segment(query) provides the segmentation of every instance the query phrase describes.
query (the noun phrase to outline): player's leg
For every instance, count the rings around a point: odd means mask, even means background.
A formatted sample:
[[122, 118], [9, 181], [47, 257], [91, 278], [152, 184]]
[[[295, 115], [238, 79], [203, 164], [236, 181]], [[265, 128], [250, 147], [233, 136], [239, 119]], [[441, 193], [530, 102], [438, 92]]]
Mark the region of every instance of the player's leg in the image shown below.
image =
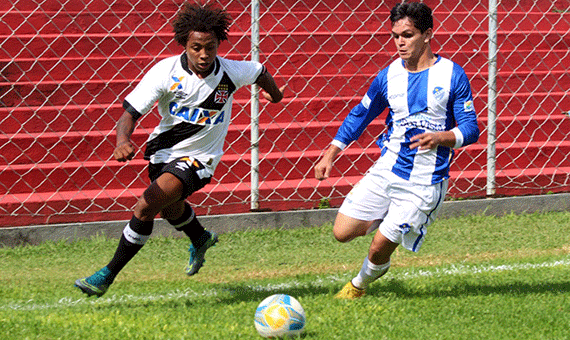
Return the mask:
[[153, 229], [154, 218], [164, 207], [172, 204], [180, 199], [183, 193], [183, 183], [175, 176], [169, 173], [164, 173], [151, 183], [139, 199], [135, 207], [133, 215], [131, 219], [124, 229], [113, 257], [109, 263], [104, 267], [91, 276], [76, 280], [75, 285], [88, 295], [102, 296], [113, 282], [117, 275], [124, 267], [138, 252], [144, 245], [150, 237]]
[[[389, 182], [385, 181], [381, 174], [373, 173], [369, 172], [351, 191], [343, 203], [337, 215], [333, 229], [333, 233], [336, 239], [342, 242], [347, 242], [357, 237], [366, 235], [377, 229], [387, 213], [390, 205], [390, 199], [387, 194]], [[385, 273], [385, 266], [377, 266], [368, 260], [368, 256], [366, 256], [360, 272], [354, 279], [347, 283], [339, 293], [335, 296], [336, 298], [351, 299], [360, 297], [364, 294], [367, 284], [363, 283], [369, 281], [371, 282]]]
[[169, 222], [176, 230], [184, 232], [190, 239], [191, 243], [189, 249], [190, 254], [188, 264], [186, 268], [186, 274], [190, 276], [196, 274], [203, 265], [206, 251], [217, 243], [218, 237], [216, 233], [206, 230], [201, 224], [191, 206], [183, 200], [193, 193], [201, 189], [211, 181], [211, 175], [199, 161], [187, 157], [183, 157], [174, 161], [163, 168], [162, 171], [170, 173], [174, 175], [182, 181], [184, 188], [181, 200], [173, 203], [165, 207], [161, 210], [161, 216]]
[[351, 217], [339, 212], [336, 217], [335, 222], [333, 228], [333, 235], [338, 241], [343, 243], [348, 242], [352, 240], [357, 237], [366, 235], [368, 230], [370, 229], [374, 222], [375, 221], [366, 221]]
[[169, 173], [164, 173], [152, 182], [139, 199], [135, 207], [133, 216], [128, 224], [125, 228], [115, 255], [107, 267], [116, 275], [136, 254], [144, 245], [151, 235], [153, 228], [154, 219], [163, 208], [177, 202], [182, 197], [183, 191], [183, 184], [177, 177]]
[[364, 260], [360, 271], [356, 277], [350, 281], [337, 296], [341, 298], [353, 298], [362, 296], [368, 285], [384, 275], [390, 267], [390, 257], [401, 243], [405, 248], [415, 252], [419, 251], [427, 231], [427, 227], [432, 223], [442, 205], [447, 187], [447, 181], [433, 185], [417, 185], [402, 179], [394, 177], [392, 178], [391, 199], [389, 210], [379, 227], [371, 243], [368, 256]]
[[399, 244], [391, 241], [382, 234], [380, 230], [377, 230], [370, 246], [368, 255], [364, 260], [359, 273], [348, 283], [344, 287], [335, 297], [345, 299], [353, 299], [363, 296], [367, 287], [373, 282], [386, 274], [390, 266], [390, 258], [394, 251], [395, 251]]
[[181, 201], [173, 204], [167, 207], [161, 211], [161, 216], [169, 222], [176, 230], [184, 232], [190, 239], [191, 243], [189, 248], [190, 258], [185, 271], [190, 276], [196, 274], [203, 265], [205, 253], [207, 249], [215, 245], [218, 241], [218, 237], [216, 233], [206, 230], [198, 220], [194, 210], [187, 202]]

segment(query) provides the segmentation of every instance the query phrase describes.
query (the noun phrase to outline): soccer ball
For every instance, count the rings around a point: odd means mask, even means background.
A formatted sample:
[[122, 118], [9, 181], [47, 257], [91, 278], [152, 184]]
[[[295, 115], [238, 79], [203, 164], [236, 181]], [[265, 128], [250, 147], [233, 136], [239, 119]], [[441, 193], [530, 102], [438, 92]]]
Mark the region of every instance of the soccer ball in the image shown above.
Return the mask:
[[254, 323], [258, 332], [262, 337], [269, 338], [279, 338], [299, 335], [303, 332], [305, 325], [305, 311], [299, 302], [294, 298], [285, 294], [275, 294], [264, 299], [258, 306], [256, 310]]

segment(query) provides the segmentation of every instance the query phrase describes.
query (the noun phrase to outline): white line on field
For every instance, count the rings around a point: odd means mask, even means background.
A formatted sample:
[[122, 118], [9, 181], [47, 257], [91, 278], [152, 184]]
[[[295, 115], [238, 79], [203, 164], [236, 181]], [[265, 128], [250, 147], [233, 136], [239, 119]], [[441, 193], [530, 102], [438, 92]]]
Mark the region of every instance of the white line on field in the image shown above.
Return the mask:
[[[45, 303], [38, 303], [32, 299], [18, 303], [13, 303], [0, 306], [0, 311], [11, 310], [29, 311], [70, 307], [80, 305], [102, 305], [131, 302], [143, 302], [165, 300], [172, 300], [184, 298], [216, 296], [223, 292], [224, 288], [196, 291], [188, 289], [182, 291], [178, 290], [165, 294], [141, 295], [116, 295], [95, 299], [64, 297], [55, 302]], [[570, 266], [570, 256], [568, 258], [556, 261], [537, 263], [528, 263], [505, 265], [454, 265], [443, 268], [436, 268], [432, 270], [420, 269], [399, 270], [387, 273], [385, 279], [411, 279], [421, 277], [440, 277], [444, 276], [477, 274], [489, 272], [495, 272], [550, 268], [560, 266]], [[260, 292], [273, 292], [295, 288], [324, 287], [337, 282], [346, 282], [353, 274], [348, 273], [341, 275], [332, 275], [321, 277], [310, 283], [304, 283], [293, 281], [274, 284], [248, 286], [245, 288]]]

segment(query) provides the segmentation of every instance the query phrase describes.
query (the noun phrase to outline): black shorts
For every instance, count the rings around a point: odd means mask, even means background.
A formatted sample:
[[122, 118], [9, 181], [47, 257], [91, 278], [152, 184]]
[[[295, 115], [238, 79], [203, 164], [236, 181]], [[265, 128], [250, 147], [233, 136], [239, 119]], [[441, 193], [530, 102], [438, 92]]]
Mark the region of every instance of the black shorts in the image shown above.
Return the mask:
[[211, 182], [211, 175], [206, 171], [204, 166], [199, 161], [189, 157], [181, 157], [169, 163], [159, 163], [157, 164], [149, 163], [148, 171], [150, 180], [155, 181], [158, 177], [164, 173], [170, 173], [180, 179], [184, 187], [183, 196], [181, 200], [185, 199], [193, 193], [199, 190]]

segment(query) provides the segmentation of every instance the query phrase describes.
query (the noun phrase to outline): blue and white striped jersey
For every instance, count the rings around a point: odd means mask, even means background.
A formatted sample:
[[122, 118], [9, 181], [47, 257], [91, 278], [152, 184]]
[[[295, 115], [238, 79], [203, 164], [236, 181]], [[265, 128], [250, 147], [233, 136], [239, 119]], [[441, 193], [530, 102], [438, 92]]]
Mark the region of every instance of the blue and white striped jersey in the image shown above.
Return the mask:
[[332, 143], [342, 149], [359, 137], [370, 122], [389, 107], [389, 112], [386, 120], [387, 130], [376, 143], [382, 148], [380, 162], [376, 165], [388, 169], [400, 177], [421, 184], [436, 184], [449, 177], [449, 167], [454, 153], [451, 148], [442, 146], [428, 150], [409, 149], [410, 137], [424, 132], [453, 131], [456, 137], [456, 148], [478, 141], [479, 133], [470, 85], [464, 70], [454, 62], [438, 56], [435, 64], [428, 69], [418, 72], [410, 72], [405, 69], [403, 59], [398, 59], [382, 70], [374, 80], [361, 102], [353, 108], [343, 122]]

